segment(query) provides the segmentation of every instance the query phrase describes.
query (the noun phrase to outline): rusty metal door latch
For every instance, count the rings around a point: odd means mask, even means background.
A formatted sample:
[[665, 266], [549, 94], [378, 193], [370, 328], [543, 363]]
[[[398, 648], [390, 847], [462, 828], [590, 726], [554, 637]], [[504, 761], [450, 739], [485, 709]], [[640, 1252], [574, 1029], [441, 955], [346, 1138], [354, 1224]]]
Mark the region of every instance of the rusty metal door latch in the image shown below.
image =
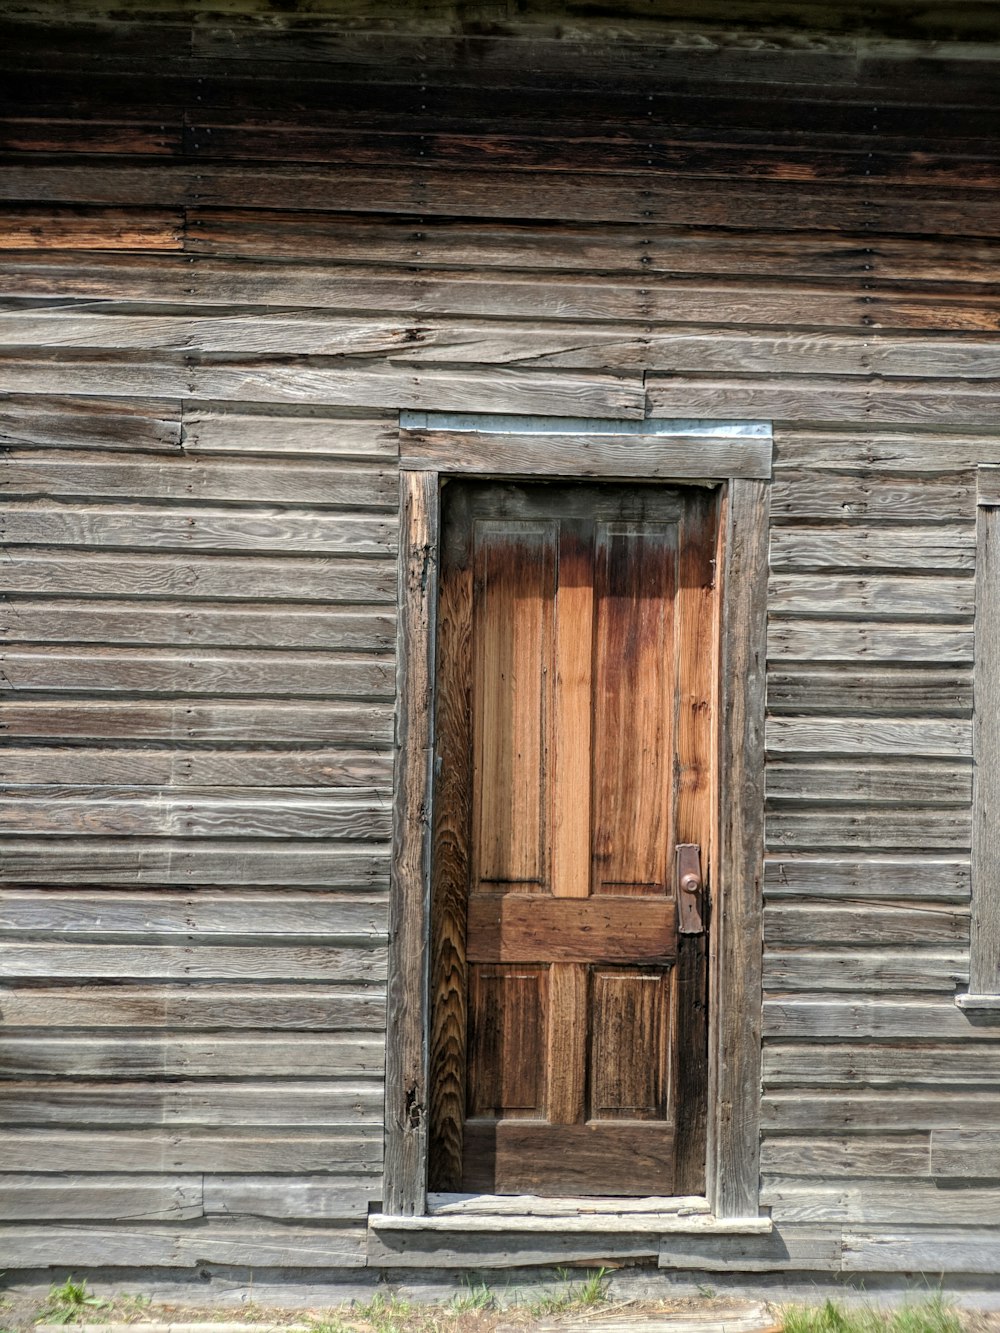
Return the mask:
[[696, 844], [677, 844], [676, 849], [676, 890], [678, 913], [678, 933], [687, 935], [700, 934], [705, 932], [705, 888], [702, 877], [700, 858], [700, 846]]

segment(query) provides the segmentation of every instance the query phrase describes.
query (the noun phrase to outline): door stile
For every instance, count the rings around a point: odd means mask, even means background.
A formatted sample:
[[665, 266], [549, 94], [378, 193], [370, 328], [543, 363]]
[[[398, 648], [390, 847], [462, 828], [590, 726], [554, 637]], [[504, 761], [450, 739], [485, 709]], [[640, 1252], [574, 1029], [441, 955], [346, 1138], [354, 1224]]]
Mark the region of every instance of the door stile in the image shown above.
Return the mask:
[[428, 1062], [429, 1157], [427, 1186], [432, 1190], [448, 1189], [461, 1174], [464, 1122], [466, 1115], [466, 1048], [468, 1035], [466, 933], [470, 876], [471, 784], [469, 780], [472, 749], [471, 705], [473, 568], [469, 546], [464, 550], [442, 549], [437, 628], [437, 664], [434, 753], [449, 755], [449, 761], [438, 765], [433, 789], [432, 878], [429, 987], [430, 1011]]
[[[550, 788], [552, 836], [551, 882], [553, 897], [586, 898], [590, 893], [591, 782], [581, 780], [581, 773], [589, 773], [591, 747], [594, 595], [589, 548], [575, 522], [568, 520], [561, 524], [555, 614], [554, 704], [549, 749], [552, 758]], [[548, 977], [550, 1017], [547, 1054], [547, 1116], [551, 1123], [580, 1124], [586, 1116], [587, 1027], [589, 980], [586, 964], [551, 962]]]
[[[716, 752], [718, 707], [719, 567], [722, 499], [716, 490], [691, 503], [684, 520], [677, 604], [678, 641], [687, 647], [679, 662], [676, 720], [675, 844], [691, 843], [700, 847], [705, 911], [709, 918], [715, 854], [716, 766], [709, 761]], [[676, 999], [673, 1016], [673, 1075], [677, 1089], [675, 1131], [677, 1174], [675, 1186], [679, 1194], [701, 1194], [706, 1182], [709, 1017], [707, 988], [709, 933], [680, 935], [675, 983]]]

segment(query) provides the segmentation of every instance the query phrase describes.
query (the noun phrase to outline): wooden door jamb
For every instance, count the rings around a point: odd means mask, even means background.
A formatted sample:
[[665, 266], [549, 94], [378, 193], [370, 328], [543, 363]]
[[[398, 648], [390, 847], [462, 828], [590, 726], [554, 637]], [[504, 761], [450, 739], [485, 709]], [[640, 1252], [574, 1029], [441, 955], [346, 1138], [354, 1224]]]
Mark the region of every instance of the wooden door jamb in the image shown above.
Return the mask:
[[[565, 424], [560, 446], [577, 436], [577, 449], [552, 447], [560, 422], [546, 422], [544, 431], [526, 420], [521, 432], [503, 431], [506, 466], [484, 466], [483, 436], [463, 423], [463, 430], [401, 429], [400, 515], [393, 838], [391, 870], [386, 1080], [385, 1215], [422, 1216], [427, 1206], [427, 1036], [429, 1021], [428, 965], [433, 772], [433, 700], [441, 478], [449, 474], [492, 476], [515, 473], [529, 479], [654, 479], [724, 483], [719, 659], [718, 842], [710, 968], [707, 1198], [715, 1218], [757, 1218], [759, 1182], [760, 1069], [766, 616], [771, 437], [756, 422], [730, 430], [731, 423], [646, 422], [615, 437], [601, 422], [589, 438], [584, 423]], [[714, 435], [723, 448], [705, 448]]]

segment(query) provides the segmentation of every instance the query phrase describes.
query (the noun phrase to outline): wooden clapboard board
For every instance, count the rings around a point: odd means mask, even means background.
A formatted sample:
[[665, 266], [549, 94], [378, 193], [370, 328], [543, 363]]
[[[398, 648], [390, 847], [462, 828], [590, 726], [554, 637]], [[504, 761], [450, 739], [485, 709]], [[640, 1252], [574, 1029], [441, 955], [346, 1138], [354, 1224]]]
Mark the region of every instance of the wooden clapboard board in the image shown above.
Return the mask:
[[691, 1193], [704, 1187], [706, 936], [678, 930], [675, 847], [698, 843], [705, 870], [711, 854], [716, 608], [714, 578], [719, 493], [702, 487], [451, 483], [445, 486], [437, 653], [430, 1047], [430, 1184], [433, 1189], [562, 1195]]

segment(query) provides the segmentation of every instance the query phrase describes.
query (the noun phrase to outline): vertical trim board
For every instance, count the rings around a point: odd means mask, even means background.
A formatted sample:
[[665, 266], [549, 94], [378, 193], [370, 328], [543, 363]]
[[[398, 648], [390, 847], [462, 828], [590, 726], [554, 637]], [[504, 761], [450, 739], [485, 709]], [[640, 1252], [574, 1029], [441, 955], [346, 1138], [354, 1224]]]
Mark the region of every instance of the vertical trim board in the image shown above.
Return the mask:
[[386, 1212], [410, 1215], [425, 1212], [427, 1143], [427, 955], [431, 826], [430, 809], [433, 722], [433, 694], [440, 500], [437, 473], [401, 471], [401, 518], [394, 796], [394, 827], [391, 883], [386, 1072]]

